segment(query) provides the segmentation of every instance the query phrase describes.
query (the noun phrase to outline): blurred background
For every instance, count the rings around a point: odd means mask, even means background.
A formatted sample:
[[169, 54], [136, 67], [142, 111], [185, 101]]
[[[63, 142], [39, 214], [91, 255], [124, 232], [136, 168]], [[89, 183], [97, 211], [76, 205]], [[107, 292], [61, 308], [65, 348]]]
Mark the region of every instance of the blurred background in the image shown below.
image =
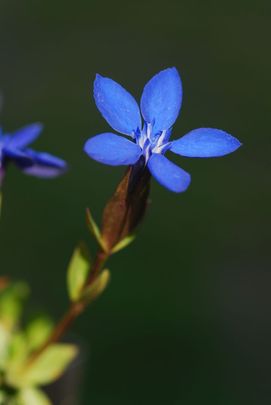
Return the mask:
[[42, 121], [46, 128], [34, 147], [64, 157], [70, 164], [70, 171], [63, 177], [50, 181], [27, 177], [11, 167], [5, 185], [0, 237], [1, 274], [29, 281], [32, 289], [31, 308], [48, 310], [56, 320], [60, 317], [68, 303], [65, 280], [66, 265], [78, 240], [85, 239], [95, 253], [95, 245], [89, 236], [84, 221], [85, 209], [88, 205], [99, 220], [105, 200], [110, 196], [123, 173], [121, 168], [109, 168], [90, 160], [81, 150], [86, 139], [109, 128], [96, 109], [92, 96], [92, 85], [96, 72], [111, 77], [122, 84], [139, 99], [145, 82], [158, 71], [169, 66], [176, 66], [182, 75], [184, 95], [182, 112], [174, 128], [173, 137], [177, 138], [191, 129], [203, 126], [221, 128], [238, 137], [245, 144], [238, 152], [220, 159], [195, 160], [177, 157], [176, 162], [192, 174], [192, 185], [185, 194], [175, 195], [153, 182], [150, 208], [136, 240], [129, 248], [113, 258], [109, 266], [113, 273], [110, 288], [76, 323], [70, 336], [85, 347], [83, 365], [85, 372], [80, 389], [80, 405], [136, 405], [140, 404], [195, 405], [200, 403], [218, 405], [271, 404], [271, 358], [270, 173], [270, 141], [271, 133], [270, 92], [271, 56], [270, 52], [271, 4], [269, 0], [202, 1], [198, 0], [102, 1], [0, 0], [0, 87], [4, 97], [4, 106], [1, 112], [1, 124], [7, 132], [32, 122]]

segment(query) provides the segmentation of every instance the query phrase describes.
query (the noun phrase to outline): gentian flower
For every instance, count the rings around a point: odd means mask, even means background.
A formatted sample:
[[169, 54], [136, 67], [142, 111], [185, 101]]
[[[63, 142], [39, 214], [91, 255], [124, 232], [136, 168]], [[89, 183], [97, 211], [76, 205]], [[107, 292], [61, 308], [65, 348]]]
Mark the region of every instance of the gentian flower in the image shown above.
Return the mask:
[[43, 128], [40, 123], [35, 123], [24, 127], [11, 134], [4, 134], [0, 127], [0, 186], [8, 164], [13, 163], [18, 167], [26, 174], [38, 177], [49, 178], [57, 176], [61, 174], [66, 170], [67, 166], [66, 162], [47, 153], [41, 152], [37, 152], [28, 148], [28, 145], [34, 141], [40, 134]]
[[[195, 129], [177, 140], [170, 140], [172, 128], [179, 114], [182, 102], [182, 86], [181, 79], [176, 68], [168, 68], [155, 75], [145, 86], [141, 98], [140, 109], [134, 97], [119, 84], [109, 78], [97, 75], [94, 84], [94, 96], [97, 107], [108, 124], [116, 131], [131, 138], [130, 139], [108, 132], [97, 135], [91, 138], [86, 142], [84, 150], [92, 159], [105, 164], [114, 166], [123, 165], [135, 165], [139, 159], [143, 157], [144, 161], [153, 177], [162, 185], [174, 192], [184, 192], [190, 184], [190, 175], [165, 157], [165, 153], [169, 151], [182, 156], [203, 158], [224, 156], [238, 149], [241, 144], [236, 138], [221, 130], [210, 128], [201, 128]], [[142, 124], [141, 113], [143, 118], [143, 126]]]

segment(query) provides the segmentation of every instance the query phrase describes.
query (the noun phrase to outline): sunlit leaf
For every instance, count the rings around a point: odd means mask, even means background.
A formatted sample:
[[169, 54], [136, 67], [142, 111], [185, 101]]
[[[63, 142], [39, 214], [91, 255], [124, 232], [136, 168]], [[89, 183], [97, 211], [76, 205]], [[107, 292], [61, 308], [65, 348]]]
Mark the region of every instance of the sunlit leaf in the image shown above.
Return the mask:
[[28, 357], [29, 352], [27, 343], [26, 338], [23, 332], [18, 332], [13, 334], [9, 346], [8, 355], [6, 363], [6, 378], [10, 386], [17, 386], [17, 381], [19, 378], [21, 370], [25, 363]]
[[80, 297], [82, 289], [87, 279], [91, 266], [90, 257], [87, 248], [82, 242], [75, 250], [73, 254], [68, 267], [67, 276], [67, 280], [69, 296], [72, 301], [77, 301]]
[[133, 242], [135, 238], [135, 235], [129, 235], [123, 239], [118, 243], [115, 245], [111, 251], [112, 253], [116, 253], [125, 248]]
[[110, 273], [108, 269], [105, 269], [100, 273], [92, 284], [85, 289], [82, 296], [84, 300], [85, 300], [89, 303], [96, 299], [104, 291], [108, 284], [110, 279]]
[[21, 390], [17, 397], [16, 405], [52, 405], [52, 403], [46, 394], [42, 391], [36, 388], [27, 388], [22, 390]]
[[[5, 368], [6, 363], [8, 358], [8, 353], [10, 338], [10, 333], [1, 323], [0, 326], [0, 370]], [[1, 405], [1, 400], [0, 403]]]
[[29, 350], [33, 350], [37, 349], [47, 340], [51, 333], [53, 328], [53, 323], [52, 321], [49, 317], [42, 315], [36, 317], [27, 325], [26, 330], [26, 336]]
[[4, 391], [0, 389], [0, 404], [4, 404], [2, 405], [6, 404], [7, 399], [7, 395]]
[[0, 321], [6, 328], [10, 330], [14, 328], [20, 318], [24, 301], [29, 295], [29, 289], [27, 284], [20, 282], [11, 284], [4, 289], [0, 291]]
[[78, 353], [78, 349], [75, 345], [67, 344], [62, 344], [53, 344], [43, 351], [38, 358], [31, 363], [27, 366], [22, 369], [20, 377], [17, 381], [18, 386], [24, 387], [28, 386], [39, 385], [45, 385], [50, 383], [54, 381], [60, 377]]

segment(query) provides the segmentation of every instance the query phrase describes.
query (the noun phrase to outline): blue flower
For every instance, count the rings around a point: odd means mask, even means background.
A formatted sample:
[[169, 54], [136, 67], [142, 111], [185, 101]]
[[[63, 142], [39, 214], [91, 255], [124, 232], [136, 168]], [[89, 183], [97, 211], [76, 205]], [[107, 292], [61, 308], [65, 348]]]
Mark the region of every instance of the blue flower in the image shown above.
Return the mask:
[[120, 85], [111, 79], [97, 75], [94, 84], [94, 96], [97, 107], [108, 124], [116, 131], [131, 138], [125, 138], [109, 132], [100, 134], [91, 138], [86, 142], [84, 150], [92, 159], [105, 164], [114, 166], [123, 165], [134, 165], [143, 156], [146, 164], [153, 177], [162, 185], [174, 192], [184, 192], [190, 184], [191, 177], [188, 173], [170, 161], [164, 156], [167, 151], [186, 157], [197, 157], [202, 158], [223, 156], [232, 152], [239, 148], [241, 144], [236, 138], [221, 130], [210, 128], [201, 128], [193, 130], [179, 139], [171, 141], [170, 137], [173, 126], [180, 112], [182, 100], [182, 85], [180, 77], [176, 68], [168, 68], [155, 75], [145, 86], [141, 99], [140, 109], [134, 97]]
[[61, 174], [66, 170], [67, 166], [66, 162], [49, 154], [41, 152], [37, 152], [28, 148], [28, 145], [34, 141], [39, 136], [42, 129], [42, 125], [38, 123], [35, 123], [22, 128], [11, 134], [4, 134], [0, 127], [0, 185], [4, 175], [8, 164], [13, 163], [22, 170], [26, 174], [44, 178], [49, 178], [57, 176]]

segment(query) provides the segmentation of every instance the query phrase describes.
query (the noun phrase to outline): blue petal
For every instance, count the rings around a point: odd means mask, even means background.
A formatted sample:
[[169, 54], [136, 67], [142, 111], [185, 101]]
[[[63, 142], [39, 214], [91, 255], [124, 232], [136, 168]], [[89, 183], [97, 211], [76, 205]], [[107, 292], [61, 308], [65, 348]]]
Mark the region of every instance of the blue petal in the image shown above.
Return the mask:
[[130, 93], [126, 91], [123, 87], [111, 79], [103, 77], [97, 74], [94, 84], [94, 96], [97, 107], [104, 118], [114, 130], [127, 135], [132, 135], [137, 129], [141, 129], [141, 117], [139, 107], [136, 101]]
[[25, 153], [15, 148], [14, 148], [10, 145], [4, 147], [2, 152], [3, 154], [3, 158], [9, 160], [11, 160], [16, 164], [21, 167], [25, 167], [31, 165], [32, 163], [32, 158]]
[[188, 187], [190, 183], [191, 179], [190, 175], [182, 169], [168, 160], [165, 156], [158, 154], [153, 154], [150, 158], [148, 162], [148, 167], [153, 177], [163, 186], [174, 192], [184, 192]]
[[201, 128], [193, 130], [181, 138], [171, 143], [170, 150], [175, 153], [183, 156], [190, 157], [199, 157], [203, 158], [223, 156], [232, 152], [233, 152], [241, 146], [241, 144], [238, 139], [225, 132], [221, 130], [209, 128]]
[[41, 178], [53, 178], [62, 175], [65, 171], [65, 169], [56, 168], [45, 166], [43, 166], [38, 164], [34, 164], [33, 166], [23, 169], [23, 172], [28, 175]]
[[131, 165], [136, 163], [140, 157], [142, 153], [141, 149], [138, 145], [131, 141], [123, 137], [116, 135], [112, 133], [104, 133], [99, 135], [98, 135], [91, 138], [87, 141], [84, 147], [84, 151], [93, 159], [97, 161], [105, 164], [114, 166], [123, 165]]
[[13, 147], [19, 148], [23, 148], [27, 146], [35, 140], [40, 134], [44, 126], [40, 123], [35, 123], [30, 125], [29, 125], [22, 128], [12, 133], [12, 135], [10, 139], [10, 142]]
[[67, 163], [63, 160], [59, 158], [44, 152], [36, 152], [32, 150], [27, 150], [27, 153], [32, 160], [32, 165], [25, 168], [22, 168], [24, 173], [32, 176], [46, 178], [50, 178], [58, 176], [64, 173], [67, 169]]
[[141, 100], [141, 108], [142, 114], [146, 122], [154, 124], [154, 134], [160, 131], [169, 129], [173, 125], [177, 118], [181, 107], [182, 99], [182, 83], [178, 71], [174, 68], [169, 68], [162, 71], [153, 77], [146, 85], [143, 92]]

